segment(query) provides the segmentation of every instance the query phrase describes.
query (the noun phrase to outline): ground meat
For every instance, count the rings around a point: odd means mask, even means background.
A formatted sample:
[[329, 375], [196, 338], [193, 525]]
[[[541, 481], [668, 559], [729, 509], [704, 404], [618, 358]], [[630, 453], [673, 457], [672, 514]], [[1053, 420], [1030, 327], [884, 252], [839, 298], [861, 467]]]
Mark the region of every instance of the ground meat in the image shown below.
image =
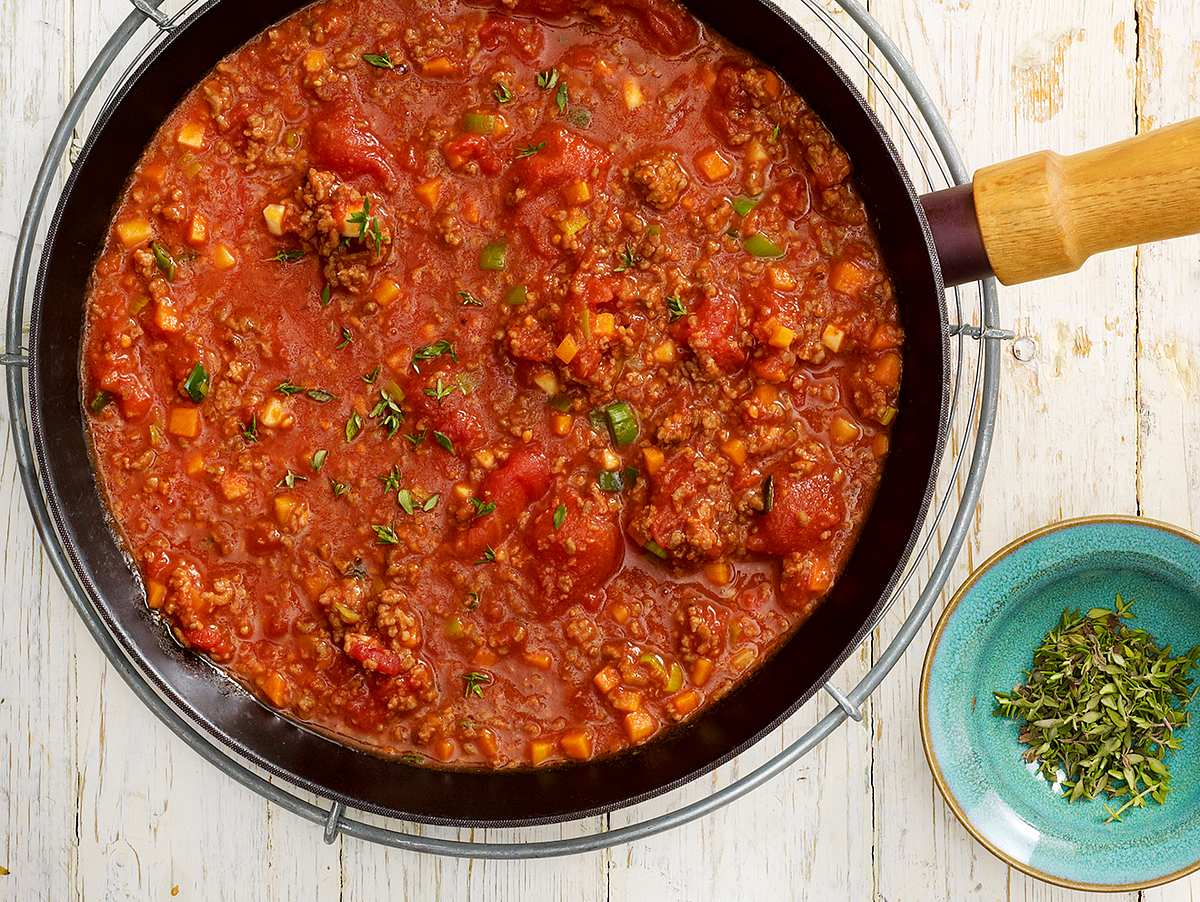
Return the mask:
[[688, 186], [688, 175], [672, 153], [660, 151], [643, 158], [634, 165], [630, 172], [629, 178], [632, 189], [645, 204], [659, 211], [669, 210], [677, 203]]
[[681, 628], [679, 639], [679, 649], [684, 660], [692, 661], [699, 656], [713, 657], [720, 654], [724, 646], [724, 638], [726, 627], [723, 615], [714, 604], [706, 602], [696, 602], [676, 611], [675, 619]]

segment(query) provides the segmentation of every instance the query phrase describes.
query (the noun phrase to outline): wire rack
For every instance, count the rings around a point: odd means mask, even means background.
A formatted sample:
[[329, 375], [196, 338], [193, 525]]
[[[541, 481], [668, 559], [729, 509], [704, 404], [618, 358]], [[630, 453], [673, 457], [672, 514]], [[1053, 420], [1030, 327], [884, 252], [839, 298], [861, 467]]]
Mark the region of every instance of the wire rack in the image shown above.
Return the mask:
[[[1001, 343], [1013, 335], [997, 326], [998, 311], [993, 280], [947, 292], [952, 374], [949, 441], [932, 510], [903, 575], [872, 627], [879, 627], [887, 611], [909, 589], [916, 598], [886, 646], [878, 634], [865, 640], [880, 648], [868, 673], [847, 693], [826, 682], [827, 703], [818, 694], [802, 710], [824, 704], [829, 708], [807, 731], [764, 762], [738, 777], [732, 765], [719, 770], [713, 784], [724, 783], [705, 797], [660, 814], [646, 809], [663, 801], [642, 803], [628, 825], [580, 836], [535, 842], [491, 842], [427, 835], [424, 828], [376, 818], [278, 784], [223, 746], [217, 746], [155, 690], [107, 631], [75, 575], [51, 518], [33, 455], [26, 398], [29, 359], [22, 345], [33, 250], [59, 165], [70, 150], [76, 125], [101, 86], [109, 83], [106, 107], [144, 58], [173, 31], [183, 28], [212, 0], [188, 0], [170, 16], [159, 8], [164, 0], [129, 0], [133, 9], [108, 40], [79, 83], [48, 145], [20, 228], [11, 278], [4, 355], [9, 412], [19, 474], [40, 537], [71, 601], [104, 654], [137, 695], [181, 740], [222, 772], [277, 805], [323, 827], [326, 843], [345, 835], [396, 848], [438, 855], [492, 859], [519, 859], [572, 855], [640, 840], [696, 820], [752, 792], [799, 760], [847, 720], [862, 721], [861, 706], [903, 655], [927, 617], [947, 579], [970, 526], [984, 476], [996, 421]], [[858, 0], [790, 0], [788, 9], [833, 55], [865, 92], [904, 159], [916, 188], [922, 193], [964, 182], [969, 176], [937, 108], [907, 60]], [[108, 75], [118, 60], [128, 57], [129, 42], [143, 29], [152, 33], [113, 83]]]

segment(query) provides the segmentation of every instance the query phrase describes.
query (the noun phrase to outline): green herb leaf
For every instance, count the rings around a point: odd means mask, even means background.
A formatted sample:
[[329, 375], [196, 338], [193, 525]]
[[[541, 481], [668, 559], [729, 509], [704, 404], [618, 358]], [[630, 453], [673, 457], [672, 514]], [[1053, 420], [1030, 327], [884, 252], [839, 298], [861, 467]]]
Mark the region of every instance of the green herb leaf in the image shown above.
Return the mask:
[[398, 466], [393, 465], [389, 473], [379, 477], [384, 487], [384, 492], [389, 494], [400, 489], [402, 479], [402, 475]]
[[322, 468], [327, 458], [328, 452], [326, 449], [318, 449], [313, 455], [310, 461], [310, 464], [313, 470], [319, 472]]
[[433, 431], [433, 436], [438, 445], [451, 454], [456, 454], [452, 440], [448, 436], [441, 432], [437, 431]]
[[307, 389], [305, 393], [308, 398], [319, 403], [325, 403], [336, 398], [336, 395], [319, 388]]
[[634, 251], [630, 245], [626, 244], [620, 254], [620, 264], [612, 270], [615, 274], [635, 268], [641, 260], [641, 259]]
[[293, 473], [290, 468], [285, 471], [285, 475], [276, 485], [277, 488], [285, 487], [291, 489], [295, 487], [297, 481], [307, 481], [307, 477], [302, 475]]
[[289, 381], [284, 381], [277, 386], [275, 390], [280, 393], [289, 396], [301, 393], [305, 391], [304, 387], [294, 384]]
[[469, 501], [474, 509], [475, 517], [478, 518], [485, 516], [495, 511], [496, 507], [495, 502], [485, 502], [480, 499], [472, 496]]
[[389, 70], [394, 70], [397, 66], [391, 59], [389, 54], [386, 51], [381, 53], [367, 53], [362, 55], [363, 61], [374, 67]]
[[556, 531], [560, 529], [565, 521], [568, 513], [566, 505], [561, 503], [556, 506], [553, 516], [553, 526]]
[[424, 440], [426, 436], [426, 430], [420, 430], [422, 431], [406, 434], [403, 437], [412, 444], [414, 448], [420, 445]]
[[361, 377], [363, 382], [370, 385], [376, 382], [381, 372], [381, 365], [377, 365], [373, 370]]
[[666, 305], [669, 316], [669, 322], [674, 322], [688, 315], [688, 310], [682, 299], [677, 295], [670, 295], [666, 301]]
[[775, 499], [775, 483], [773, 475], [769, 475], [763, 480], [762, 487], [762, 513], [768, 513], [773, 510]]
[[559, 74], [556, 68], [542, 71], [537, 74], [535, 80], [537, 87], [543, 90], [551, 90], [557, 85], [559, 78]]
[[436, 507], [440, 499], [440, 495], [436, 493], [429, 496], [421, 507], [424, 512], [430, 512]]
[[201, 403], [208, 395], [210, 384], [209, 374], [201, 363], [197, 361], [182, 385], [182, 389], [189, 399], [195, 403]]
[[399, 543], [399, 538], [392, 525], [372, 525], [371, 527], [375, 534], [379, 543], [389, 545], [395, 545]]
[[177, 269], [177, 265], [175, 260], [163, 244], [157, 241], [153, 241], [151, 247], [156, 265], [168, 281], [173, 281]]
[[433, 359], [443, 355], [449, 355], [453, 361], [457, 362], [458, 358], [452, 343], [449, 340], [441, 339], [430, 344], [417, 348], [413, 355], [413, 361], [423, 361]]
[[306, 255], [305, 251], [301, 249], [285, 249], [277, 252], [273, 257], [269, 258], [270, 261], [289, 264], [298, 262], [303, 259]]
[[412, 515], [415, 510], [414, 501], [411, 492], [407, 489], [400, 489], [397, 493], [397, 501], [403, 511], [407, 514]]
[[492, 683], [493, 679], [489, 674], [478, 672], [470, 672], [463, 675], [464, 685], [464, 697], [470, 697], [473, 695], [483, 699], [483, 687]]
[[340, 331], [341, 341], [335, 346], [335, 350], [340, 350], [350, 345], [353, 341], [353, 336], [350, 330], [346, 327], [342, 326]]
[[569, 103], [569, 90], [565, 81], [559, 83], [555, 98], [560, 115], [566, 113]]
[[501, 104], [508, 104], [513, 98], [512, 92], [504, 82], [497, 81], [493, 89], [493, 95], [497, 102]]
[[645, 542], [644, 549], [649, 553], [660, 559], [666, 559], [668, 555], [665, 549], [660, 545], [652, 540]]
[[244, 440], [247, 444], [251, 444], [257, 442], [259, 438], [257, 419], [257, 414], [252, 414], [251, 421], [241, 428], [241, 434]]
[[494, 549], [491, 545], [487, 545], [480, 558], [475, 563], [480, 565], [494, 562], [496, 559], [496, 553]]
[[95, 415], [100, 413], [113, 401], [113, 395], [106, 391], [100, 390], [94, 396], [88, 405], [90, 412]]
[[353, 412], [345, 424], [345, 438], [347, 442], [353, 442], [361, 432], [363, 424], [362, 418], [357, 412]]
[[531, 157], [546, 148], [546, 142], [542, 141], [535, 144], [528, 145], [520, 149], [516, 155], [518, 159]]
[[568, 122], [577, 127], [586, 129], [591, 126], [592, 116], [590, 110], [577, 106], [570, 109], [567, 115]]
[[461, 290], [457, 293], [461, 300], [461, 305], [465, 307], [484, 307], [484, 302], [467, 290]]
[[435, 399], [439, 405], [447, 397], [456, 391], [458, 385], [445, 386], [441, 377], [439, 375], [434, 386], [426, 387], [423, 391], [424, 394]]
[[320, 295], [321, 301], [321, 307], [324, 308], [329, 306], [331, 299], [331, 287], [327, 282], [323, 287]]
[[466, 609], [470, 611], [474, 611], [478, 608], [481, 601], [480, 593], [476, 591], [471, 591], [467, 593]]
[[350, 487], [348, 484], [340, 482], [335, 479], [331, 478], [330, 483], [334, 497], [340, 497], [349, 493]]

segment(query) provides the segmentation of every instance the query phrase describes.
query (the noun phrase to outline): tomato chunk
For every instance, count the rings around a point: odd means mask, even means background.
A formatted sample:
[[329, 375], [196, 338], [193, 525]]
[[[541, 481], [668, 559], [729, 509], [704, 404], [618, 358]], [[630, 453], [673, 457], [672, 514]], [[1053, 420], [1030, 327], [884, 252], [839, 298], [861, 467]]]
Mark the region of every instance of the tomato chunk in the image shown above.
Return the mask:
[[537, 151], [518, 158], [511, 168], [515, 197], [518, 201], [530, 196], [536, 196], [575, 180], [582, 180], [594, 184], [603, 183], [611, 162], [611, 154], [604, 148], [577, 132], [560, 125], [553, 125], [538, 130], [530, 139], [529, 148]]
[[355, 116], [348, 106], [337, 106], [313, 122], [311, 134], [312, 151], [321, 164], [343, 176], [369, 175], [390, 188], [395, 180], [395, 172], [388, 152], [362, 119]]
[[757, 552], [783, 556], [808, 549], [821, 542], [823, 533], [841, 525], [845, 516], [845, 504], [840, 483], [835, 481], [830, 469], [822, 469], [803, 477], [780, 473], [773, 474], [773, 507], [759, 518], [757, 531], [748, 539], [747, 546]]
[[489, 473], [480, 487], [481, 501], [494, 503], [496, 507], [492, 512], [471, 522], [462, 540], [462, 547], [467, 554], [477, 556], [490, 546], [494, 548], [510, 533], [520, 515], [530, 504], [539, 499], [549, 490], [552, 478], [546, 453], [539, 445], [523, 445], [514, 450], [502, 467]]

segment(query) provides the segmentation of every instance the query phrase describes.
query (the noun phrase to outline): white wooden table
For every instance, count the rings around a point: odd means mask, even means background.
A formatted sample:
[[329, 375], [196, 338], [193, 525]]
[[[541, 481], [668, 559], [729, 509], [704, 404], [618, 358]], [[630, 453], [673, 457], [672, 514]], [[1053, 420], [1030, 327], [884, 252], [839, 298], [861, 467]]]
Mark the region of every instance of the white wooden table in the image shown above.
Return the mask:
[[[143, 708], [104, 660], [74, 615], [36, 540], [16, 476], [7, 424], [0, 436], [0, 543], [0, 866], [0, 901], [159, 899], [231, 900], [510, 899], [532, 900], [931, 899], [1057, 899], [1077, 896], [1013, 872], [974, 843], [940, 800], [922, 758], [915, 709], [920, 662], [929, 627], [867, 706], [865, 727], [849, 724], [776, 782], [698, 823], [639, 844], [571, 859], [528, 863], [488, 863], [437, 859], [383, 850], [349, 839], [325, 846], [318, 828], [269, 805], [204, 763]], [[990, 552], [1022, 532], [1062, 517], [1102, 512], [1142, 513], [1194, 528], [1200, 526], [1200, 469], [1192, 457], [1200, 443], [1200, 241], [1193, 239], [1093, 259], [1080, 274], [1001, 293], [1004, 324], [1037, 342], [1036, 359], [1023, 364], [1005, 353], [999, 430], [983, 500], [951, 587]], [[1200, 0], [872, 0], [870, 6], [915, 65], [952, 127], [968, 162], [977, 165], [1042, 147], [1076, 151], [1200, 112]], [[129, 7], [126, 0], [0, 0], [0, 277], [6, 285], [18, 223], [43, 149], [77, 78]], [[643, 818], [695, 798], [778, 749], [817, 718], [811, 705], [779, 733], [715, 776], [636, 809]], [[492, 839], [547, 838], [604, 828], [604, 818], [561, 827], [489, 833]], [[1200, 875], [1139, 895], [1148, 900], [1200, 899]], [[859, 681], [874, 653], [868, 648], [852, 658], [835, 680], [844, 689]], [[912, 592], [881, 629], [889, 637]], [[616, 813], [608, 824], [626, 824], [631, 814]]]

